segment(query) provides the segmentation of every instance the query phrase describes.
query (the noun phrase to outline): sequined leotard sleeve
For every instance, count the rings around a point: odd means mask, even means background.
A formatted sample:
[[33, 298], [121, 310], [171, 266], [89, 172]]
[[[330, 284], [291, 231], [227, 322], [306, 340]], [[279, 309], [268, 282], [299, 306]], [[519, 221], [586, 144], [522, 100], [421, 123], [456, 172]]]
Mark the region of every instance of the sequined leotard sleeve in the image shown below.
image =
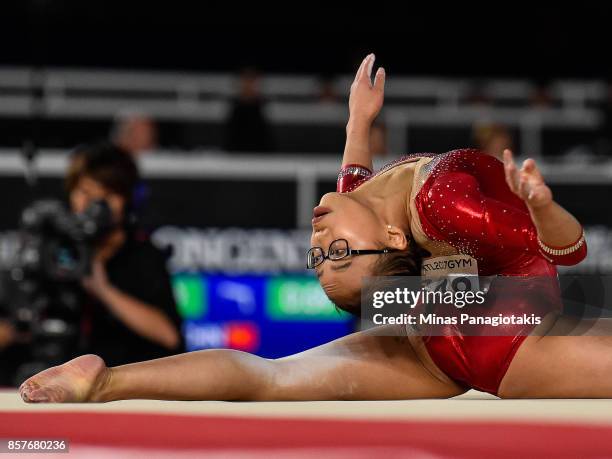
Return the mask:
[[444, 241], [475, 258], [487, 259], [490, 265], [495, 259], [497, 267], [513, 261], [519, 254], [537, 255], [556, 265], [574, 265], [586, 257], [586, 245], [582, 236], [570, 246], [577, 246], [573, 251], [562, 248], [546, 249], [538, 239], [537, 232], [523, 201], [510, 191], [506, 184], [503, 169], [497, 159], [473, 150], [459, 150], [435, 157], [422, 174], [428, 176], [415, 199], [415, 205], [418, 210], [421, 226], [428, 237], [434, 240]]
[[351, 191], [358, 187], [359, 185], [372, 176], [372, 171], [367, 167], [357, 164], [350, 164], [343, 167], [340, 172], [337, 179], [337, 192], [342, 193]]

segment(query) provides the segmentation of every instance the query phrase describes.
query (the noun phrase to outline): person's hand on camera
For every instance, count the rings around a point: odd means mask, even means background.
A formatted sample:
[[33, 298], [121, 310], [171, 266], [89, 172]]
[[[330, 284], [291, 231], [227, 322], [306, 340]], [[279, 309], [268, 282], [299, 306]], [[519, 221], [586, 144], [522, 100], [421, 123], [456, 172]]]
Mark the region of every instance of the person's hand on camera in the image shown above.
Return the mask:
[[99, 298], [101, 298], [105, 292], [110, 287], [110, 283], [108, 279], [104, 262], [100, 257], [96, 257], [92, 264], [90, 275], [82, 279], [82, 284], [85, 289], [93, 295]]
[[362, 121], [368, 123], [372, 123], [380, 111], [383, 105], [384, 96], [385, 74], [384, 68], [380, 67], [377, 71], [372, 84], [372, 72], [375, 59], [375, 55], [370, 53], [362, 62], [356, 74], [355, 79], [351, 86], [349, 101], [349, 109], [351, 121]]
[[118, 251], [125, 241], [125, 233], [119, 232], [106, 239], [104, 244], [96, 247], [95, 254], [92, 261], [91, 274], [82, 280], [83, 287], [93, 295], [104, 301], [104, 294], [108, 293], [112, 286], [108, 279], [106, 268], [106, 264]]

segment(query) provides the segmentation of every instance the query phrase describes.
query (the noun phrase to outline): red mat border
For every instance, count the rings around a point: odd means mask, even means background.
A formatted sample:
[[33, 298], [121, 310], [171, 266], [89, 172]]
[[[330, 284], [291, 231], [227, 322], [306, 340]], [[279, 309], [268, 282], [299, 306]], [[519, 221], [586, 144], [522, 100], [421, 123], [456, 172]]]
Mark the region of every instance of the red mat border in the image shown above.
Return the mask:
[[31, 412], [0, 412], [0, 438], [67, 438], [73, 444], [164, 449], [226, 449], [314, 448], [407, 447], [455, 457], [509, 457], [612, 457], [612, 426], [574, 424], [468, 421], [384, 421], [277, 418], [178, 415], [172, 414], [66, 412]]

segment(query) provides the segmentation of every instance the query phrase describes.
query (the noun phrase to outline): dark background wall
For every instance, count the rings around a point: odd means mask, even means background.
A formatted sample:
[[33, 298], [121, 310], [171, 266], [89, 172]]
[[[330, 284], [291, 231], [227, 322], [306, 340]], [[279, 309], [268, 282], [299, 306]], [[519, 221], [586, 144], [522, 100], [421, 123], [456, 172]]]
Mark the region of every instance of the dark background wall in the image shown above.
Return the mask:
[[140, 2], [23, 0], [2, 2], [0, 18], [0, 64], [211, 70], [233, 70], [252, 63], [269, 72], [350, 73], [365, 53], [376, 51], [382, 64], [393, 74], [520, 76], [542, 79], [564, 76], [610, 76], [610, 60], [607, 52], [610, 13], [604, 5], [531, 6], [489, 2], [477, 7], [436, 5], [430, 9], [414, 7], [412, 3], [391, 2], [362, 6], [357, 3], [339, 7], [317, 2], [272, 6], [259, 2], [246, 6], [238, 2], [198, 2], [194, 5], [170, 5], [166, 2]]

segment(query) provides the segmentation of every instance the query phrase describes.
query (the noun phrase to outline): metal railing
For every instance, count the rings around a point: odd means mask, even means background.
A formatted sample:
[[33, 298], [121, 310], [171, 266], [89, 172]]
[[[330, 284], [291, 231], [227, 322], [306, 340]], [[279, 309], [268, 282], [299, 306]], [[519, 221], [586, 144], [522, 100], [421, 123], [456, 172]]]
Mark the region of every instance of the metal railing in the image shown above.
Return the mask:
[[[230, 98], [235, 95], [237, 88], [236, 76], [229, 74], [209, 74], [119, 71], [115, 70], [84, 70], [0, 68], [0, 116], [51, 119], [110, 119], [125, 108], [137, 108], [162, 121], [202, 122], [223, 123], [231, 107]], [[524, 106], [506, 108], [494, 106], [466, 104], [462, 102], [473, 90], [473, 82], [463, 79], [394, 77], [389, 79], [386, 90], [386, 99], [396, 99], [388, 103], [382, 115], [389, 129], [389, 149], [394, 152], [406, 152], [411, 150], [408, 126], [438, 127], [447, 126], [468, 128], [478, 122], [499, 122], [518, 131], [520, 140], [519, 150], [536, 156], [542, 153], [542, 129], [549, 127], [594, 131], [601, 125], [602, 111], [591, 106], [593, 102], [602, 102], [606, 96], [606, 85], [600, 81], [558, 81], [551, 84], [551, 93], [561, 104], [557, 107], [534, 109], [527, 104], [534, 90], [533, 84], [524, 80], [490, 80], [479, 83], [481, 92], [494, 99], [524, 101]], [[319, 103], [320, 81], [314, 76], [271, 75], [262, 77], [262, 92], [269, 100], [265, 113], [272, 123], [286, 125], [343, 125], [347, 119], [346, 102]], [[340, 76], [333, 81], [337, 94], [347, 96], [352, 76]], [[427, 105], [408, 103], [409, 98], [430, 98], [435, 101]], [[290, 97], [309, 98], [313, 100], [290, 101]], [[133, 97], [126, 98], [126, 93], [133, 93]]]
[[[312, 208], [318, 202], [317, 185], [319, 181], [335, 181], [341, 161], [341, 157], [335, 158], [315, 154], [296, 156], [249, 154], [222, 154], [215, 152], [186, 153], [177, 151], [160, 151], [142, 157], [139, 164], [143, 177], [156, 179], [215, 180], [239, 180], [284, 181], [293, 180], [296, 184], [296, 228], [309, 227], [312, 216]], [[605, 163], [580, 165], [569, 163], [553, 163], [540, 161], [539, 164], [549, 184], [612, 184], [612, 160]], [[43, 150], [35, 159], [32, 166], [38, 176], [45, 177], [63, 177], [67, 166], [67, 152], [63, 150]], [[19, 176], [27, 173], [27, 164], [22, 154], [16, 149], [0, 149], [0, 176]]]

